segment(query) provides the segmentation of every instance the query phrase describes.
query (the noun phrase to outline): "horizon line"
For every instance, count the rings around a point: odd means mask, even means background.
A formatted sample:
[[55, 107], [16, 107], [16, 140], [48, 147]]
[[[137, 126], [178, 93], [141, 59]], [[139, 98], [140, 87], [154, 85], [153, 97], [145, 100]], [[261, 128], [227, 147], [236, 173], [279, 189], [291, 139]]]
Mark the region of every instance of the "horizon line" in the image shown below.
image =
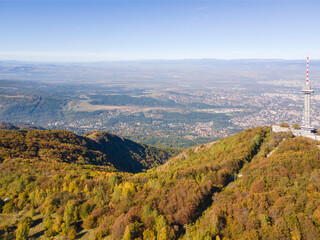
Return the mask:
[[[36, 63], [67, 64], [78, 63], [83, 64], [88, 63], [86, 64], [93, 63], [98, 63], [119, 62], [127, 62], [152, 61], [181, 61], [202, 60], [208, 60], [229, 61], [233, 61], [250, 60], [263, 61], [267, 60], [272, 61], [302, 61], [306, 59], [302, 58], [296, 58], [292, 59], [280, 58], [228, 58], [222, 59], [224, 58], [174, 58], [170, 59], [156, 58], [152, 59], [146, 58], [147, 59], [142, 58], [140, 59], [124, 59], [112, 60], [108, 60], [76, 61], [57, 61], [49, 60], [35, 61], [31, 60], [7, 59], [1, 60], [0, 58], [0, 62], [15, 62], [32, 63]], [[317, 59], [311, 59], [311, 61], [319, 61], [320, 59], [316, 58]]]

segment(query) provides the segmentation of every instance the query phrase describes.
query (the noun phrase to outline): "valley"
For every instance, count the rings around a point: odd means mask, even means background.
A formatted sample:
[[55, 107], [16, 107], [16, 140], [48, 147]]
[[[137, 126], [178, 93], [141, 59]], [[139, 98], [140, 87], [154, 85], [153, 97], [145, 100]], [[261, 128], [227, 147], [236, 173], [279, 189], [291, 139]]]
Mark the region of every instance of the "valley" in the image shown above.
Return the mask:
[[[37, 125], [49, 129], [66, 129], [81, 134], [96, 130], [112, 132], [146, 144], [170, 147], [187, 147], [198, 144], [214, 141], [251, 127], [284, 122], [291, 124], [301, 122], [303, 98], [300, 92], [303, 84], [303, 72], [304, 62], [279, 60], [221, 60], [210, 59], [204, 60], [111, 62], [84, 64], [41, 64], [18, 62], [0, 62], [0, 121], [13, 123]], [[318, 90], [320, 86], [317, 78], [320, 66], [318, 61], [314, 61], [312, 79], [316, 94], [312, 99], [312, 116], [320, 115]], [[319, 119], [312, 119], [314, 127], [320, 127]], [[66, 77], [66, 66], [69, 72]]]

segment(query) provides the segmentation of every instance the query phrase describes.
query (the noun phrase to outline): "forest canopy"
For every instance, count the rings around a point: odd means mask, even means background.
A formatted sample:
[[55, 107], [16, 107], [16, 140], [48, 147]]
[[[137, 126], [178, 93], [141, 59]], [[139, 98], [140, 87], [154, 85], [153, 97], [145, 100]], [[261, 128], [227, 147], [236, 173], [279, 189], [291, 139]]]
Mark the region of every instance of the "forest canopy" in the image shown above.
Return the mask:
[[[173, 150], [149, 148], [134, 148], [136, 143], [97, 131], [86, 136], [78, 136], [66, 131], [15, 130], [11, 131], [1, 131], [0, 198], [0, 237], [9, 239], [13, 238], [26, 239], [26, 237], [47, 239], [60, 237], [90, 239], [277, 239], [318, 239], [320, 227], [320, 152], [318, 142], [284, 133], [271, 133], [269, 127], [260, 127], [247, 130], [216, 142], [197, 146], [189, 149], [170, 159], [164, 164], [164, 159], [177, 152]], [[124, 147], [135, 150], [130, 152], [144, 168], [154, 167], [135, 174], [119, 169], [116, 159], [127, 155], [120, 154]], [[124, 146], [110, 150], [111, 146], [121, 146], [121, 142]], [[114, 161], [108, 154], [114, 155]]]

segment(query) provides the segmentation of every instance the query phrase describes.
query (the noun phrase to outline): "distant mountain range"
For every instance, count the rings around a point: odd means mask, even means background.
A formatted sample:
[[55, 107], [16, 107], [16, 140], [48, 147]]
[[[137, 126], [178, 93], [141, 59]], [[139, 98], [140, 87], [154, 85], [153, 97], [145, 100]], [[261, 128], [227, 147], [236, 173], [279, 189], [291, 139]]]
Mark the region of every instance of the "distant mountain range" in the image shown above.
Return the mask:
[[[124, 81], [128, 83], [140, 82], [149, 79], [156, 79], [157, 81], [166, 82], [174, 85], [181, 82], [192, 84], [196, 78], [202, 82], [228, 80], [236, 78], [241, 81], [258, 79], [261, 80], [267, 80], [276, 76], [281, 78], [290, 80], [293, 76], [298, 75], [304, 76], [306, 63], [306, 60], [261, 59], [238, 59], [232, 60], [210, 59], [187, 59], [185, 60], [151, 60], [129, 61], [118, 61], [83, 63], [45, 63], [14, 61], [0, 61], [0, 79], [8, 79], [40, 81], [55, 83], [70, 83], [79, 82], [86, 83], [90, 82], [95, 83], [99, 83], [108, 82], [116, 80], [120, 84]], [[310, 75], [312, 68], [313, 77], [319, 81], [320, 64], [320, 60], [310, 58]], [[176, 83], [172, 82], [173, 77]]]

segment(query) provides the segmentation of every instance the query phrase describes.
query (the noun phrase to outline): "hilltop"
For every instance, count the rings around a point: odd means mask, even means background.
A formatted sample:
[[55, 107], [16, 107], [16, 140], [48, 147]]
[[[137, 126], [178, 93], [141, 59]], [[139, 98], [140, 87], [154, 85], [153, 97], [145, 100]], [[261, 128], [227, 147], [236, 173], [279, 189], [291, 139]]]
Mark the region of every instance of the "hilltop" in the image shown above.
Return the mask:
[[[77, 135], [69, 131], [59, 130], [0, 130], [0, 140], [1, 138], [0, 151], [2, 160], [17, 159], [29, 159], [30, 161], [59, 162], [71, 163], [81, 165], [109, 166], [115, 171], [122, 171], [135, 173], [154, 166], [162, 164], [171, 156], [179, 151], [174, 149], [157, 148], [137, 143], [119, 136], [105, 132], [93, 132], [83, 136]], [[12, 129], [19, 128], [10, 124], [6, 124]]]
[[[54, 131], [49, 131], [61, 137], [57, 140], [53, 134], [46, 147], [56, 154], [46, 155], [44, 149], [38, 151], [39, 161], [29, 155], [25, 148], [15, 148], [13, 143], [25, 139], [18, 134], [25, 131], [14, 131], [17, 135], [9, 141], [0, 166], [0, 185], [1, 207], [0, 222], [7, 222], [0, 227], [2, 236], [13, 237], [15, 232], [19, 236], [28, 231], [31, 238], [54, 239], [67, 235], [69, 239], [200, 239], [318, 239], [320, 222], [320, 155], [319, 142], [301, 137], [294, 137], [287, 133], [272, 133], [269, 127], [261, 127], [246, 130], [213, 143], [199, 145], [188, 149], [159, 166], [134, 174], [120, 171], [111, 160], [104, 166], [106, 151], [115, 156], [126, 156], [119, 152], [133, 145], [141, 154], [139, 146], [120, 137], [100, 132], [95, 132], [81, 138], [74, 138], [72, 145], [70, 141], [70, 132], [62, 131], [67, 137], [63, 138]], [[70, 155], [71, 161], [61, 161], [57, 153], [71, 146], [76, 146], [82, 150]], [[148, 166], [153, 162], [148, 160], [148, 151], [138, 157], [140, 163]], [[55, 146], [63, 143], [62, 139], [68, 139], [70, 144], [55, 150]], [[71, 160], [77, 157], [94, 156], [83, 160]], [[89, 152], [80, 152], [86, 147]], [[42, 132], [50, 135], [48, 131]], [[57, 157], [53, 162], [52, 157]]]
[[44, 128], [37, 126], [25, 124], [14, 124], [6, 122], [0, 122], [0, 129], [5, 130], [33, 130], [31, 129], [45, 130]]

